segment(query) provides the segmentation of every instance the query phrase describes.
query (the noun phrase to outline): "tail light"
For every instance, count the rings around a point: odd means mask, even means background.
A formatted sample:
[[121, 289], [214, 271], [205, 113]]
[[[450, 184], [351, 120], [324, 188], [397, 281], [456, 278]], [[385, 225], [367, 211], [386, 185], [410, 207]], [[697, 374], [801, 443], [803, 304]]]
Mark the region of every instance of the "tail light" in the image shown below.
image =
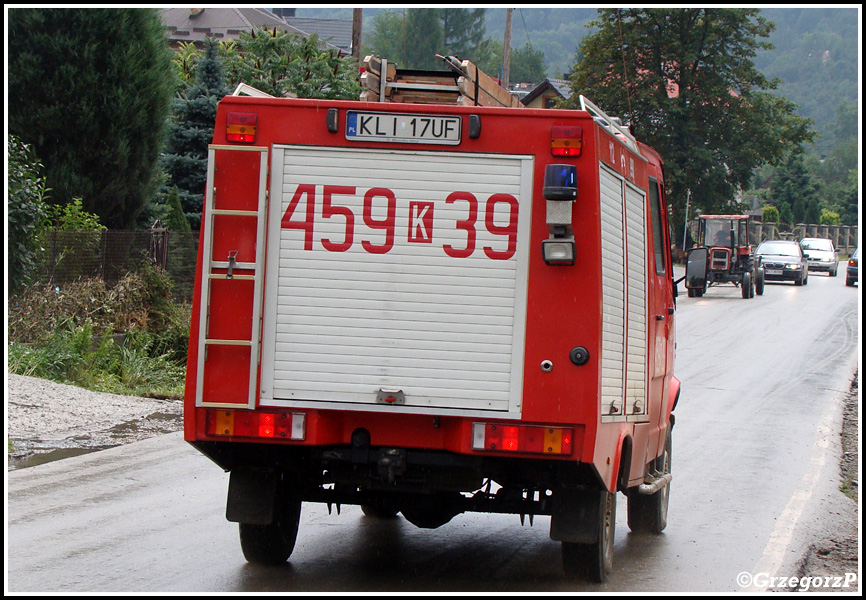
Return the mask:
[[208, 410], [206, 414], [206, 433], [210, 436], [280, 439], [286, 440], [301, 441], [305, 439], [306, 417], [304, 413], [281, 413], [259, 412], [220, 409], [218, 410]]
[[253, 113], [243, 113], [229, 112], [226, 116], [226, 138], [228, 142], [254, 143], [256, 138], [256, 129], [257, 115]]
[[557, 455], [570, 455], [573, 449], [574, 433], [572, 428], [550, 426], [473, 423], [473, 449], [483, 451]]

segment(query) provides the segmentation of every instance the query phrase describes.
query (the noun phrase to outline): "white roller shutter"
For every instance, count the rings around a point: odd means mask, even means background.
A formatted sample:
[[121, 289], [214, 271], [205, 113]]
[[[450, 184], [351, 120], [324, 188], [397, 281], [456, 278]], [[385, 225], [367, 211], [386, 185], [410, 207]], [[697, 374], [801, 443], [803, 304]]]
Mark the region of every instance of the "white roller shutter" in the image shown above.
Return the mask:
[[602, 167], [599, 171], [601, 229], [602, 304], [601, 369], [600, 391], [602, 416], [620, 416], [624, 414], [623, 407], [625, 367], [625, 278], [625, 243], [622, 196], [623, 182], [618, 175]]
[[628, 183], [618, 174], [602, 166], [599, 171], [601, 220], [602, 314], [602, 347], [600, 393], [602, 420], [646, 419], [647, 309], [646, 234], [644, 193]]
[[[532, 157], [413, 151], [392, 151], [294, 146], [273, 148], [262, 372], [261, 405], [372, 409], [413, 412], [436, 409], [438, 414], [497, 413], [520, 415], [531, 194]], [[326, 185], [331, 192], [329, 215], [324, 212]], [[508, 227], [516, 220], [516, 232]]]

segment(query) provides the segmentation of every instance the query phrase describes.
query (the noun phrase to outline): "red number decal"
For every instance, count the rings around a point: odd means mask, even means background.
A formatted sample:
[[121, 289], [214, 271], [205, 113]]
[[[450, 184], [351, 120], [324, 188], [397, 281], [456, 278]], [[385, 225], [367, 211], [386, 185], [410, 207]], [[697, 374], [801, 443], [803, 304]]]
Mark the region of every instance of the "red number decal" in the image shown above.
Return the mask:
[[473, 194], [465, 192], [452, 192], [446, 199], [446, 204], [452, 204], [459, 200], [466, 200], [469, 204], [469, 214], [467, 219], [457, 222], [456, 227], [467, 232], [467, 240], [466, 247], [462, 249], [456, 249], [447, 244], [443, 245], [443, 249], [448, 256], [456, 258], [467, 258], [473, 253], [475, 248], [476, 234], [475, 224], [477, 219], [478, 205], [477, 199]]
[[[299, 184], [293, 196], [281, 221], [281, 227], [285, 229], [298, 229], [304, 231], [304, 250], [312, 250], [313, 244], [313, 235], [315, 212], [315, 185], [305, 184]], [[298, 222], [290, 220], [296, 209], [302, 195], [307, 195], [306, 203], [305, 220]]]
[[[384, 254], [391, 250], [394, 245], [396, 218], [396, 198], [393, 192], [386, 188], [372, 188], [365, 195], [363, 209], [363, 219], [365, 224], [372, 229], [382, 230], [385, 231], [385, 242], [381, 245], [376, 245], [366, 241], [362, 241], [363, 248], [368, 252], [374, 254]], [[373, 198], [377, 196], [381, 196], [387, 199], [387, 213], [384, 219], [374, 219], [372, 214], [373, 206], [372, 208]]]
[[[518, 202], [513, 196], [506, 194], [494, 194], [488, 201], [486, 206], [485, 223], [487, 229], [491, 234], [508, 237], [508, 245], [506, 250], [502, 251], [485, 246], [484, 251], [489, 258], [496, 260], [508, 260], [515, 254], [517, 242], [518, 208]], [[495, 225], [494, 220], [495, 205], [504, 203], [509, 205], [509, 223], [505, 226]]]
[[336, 215], [344, 217], [346, 221], [345, 235], [343, 243], [336, 243], [324, 238], [320, 241], [325, 249], [332, 252], [345, 252], [352, 246], [354, 231], [354, 215], [352, 211], [349, 207], [339, 206], [332, 206], [331, 201], [333, 194], [354, 195], [356, 191], [355, 187], [324, 185], [322, 217], [326, 219]]

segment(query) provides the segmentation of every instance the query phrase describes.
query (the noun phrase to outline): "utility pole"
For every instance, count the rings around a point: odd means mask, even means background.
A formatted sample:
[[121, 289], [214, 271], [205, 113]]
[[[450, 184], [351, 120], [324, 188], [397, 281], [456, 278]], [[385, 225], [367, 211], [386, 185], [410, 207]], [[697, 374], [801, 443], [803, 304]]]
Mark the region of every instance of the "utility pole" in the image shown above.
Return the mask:
[[503, 46], [503, 66], [502, 87], [508, 90], [510, 71], [511, 36], [512, 24], [513, 8], [506, 8], [506, 21], [505, 34]]
[[361, 41], [362, 33], [362, 8], [354, 8], [353, 11], [352, 47], [352, 55], [357, 61], [360, 66]]

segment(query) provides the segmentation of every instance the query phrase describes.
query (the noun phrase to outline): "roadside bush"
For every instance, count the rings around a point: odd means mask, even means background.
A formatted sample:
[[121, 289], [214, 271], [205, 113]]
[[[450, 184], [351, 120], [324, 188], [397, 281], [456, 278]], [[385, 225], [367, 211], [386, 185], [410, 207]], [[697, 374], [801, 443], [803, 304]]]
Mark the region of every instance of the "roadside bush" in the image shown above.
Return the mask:
[[100, 279], [82, 279], [64, 286], [32, 285], [8, 299], [8, 329], [9, 333], [8, 372], [44, 378], [100, 391], [147, 396], [181, 397], [182, 393], [189, 332], [190, 305], [175, 303], [171, 295], [172, 281], [164, 270], [146, 263], [137, 273], [128, 273], [115, 286], [108, 286]]

